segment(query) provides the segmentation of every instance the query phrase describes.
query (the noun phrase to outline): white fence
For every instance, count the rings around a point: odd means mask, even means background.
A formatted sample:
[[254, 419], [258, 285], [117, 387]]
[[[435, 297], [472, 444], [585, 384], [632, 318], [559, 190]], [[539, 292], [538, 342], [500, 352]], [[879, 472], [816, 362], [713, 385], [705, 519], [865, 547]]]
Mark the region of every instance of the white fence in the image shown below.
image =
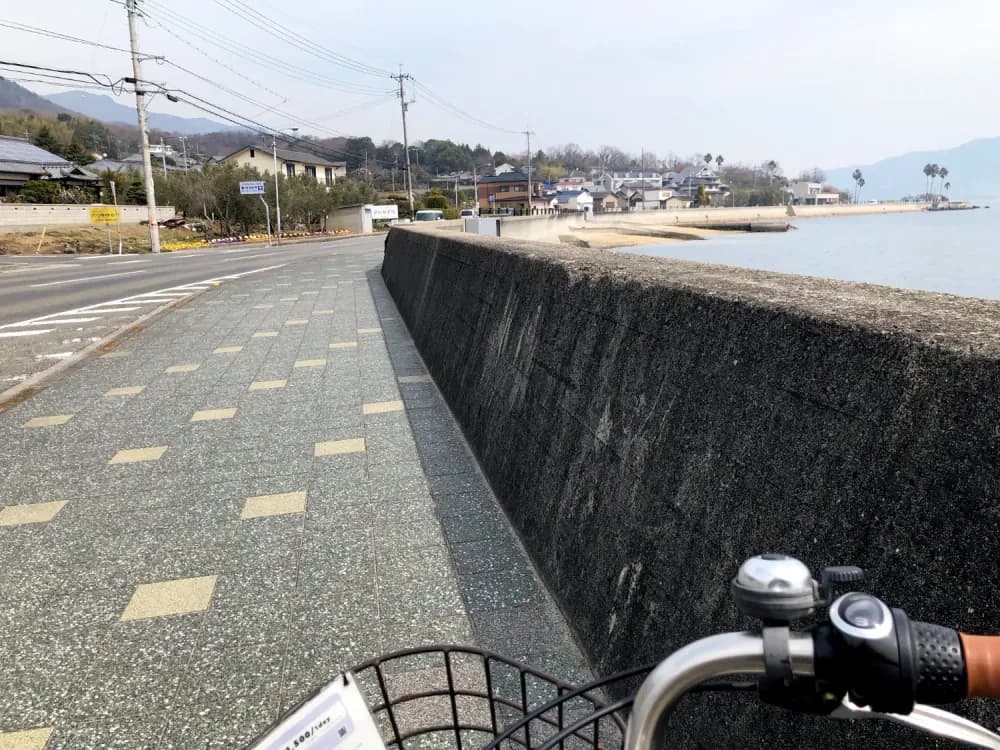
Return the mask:
[[[90, 205], [66, 204], [0, 204], [0, 232], [35, 231], [45, 227], [90, 225]], [[122, 224], [138, 224], [148, 218], [148, 210], [146, 206], [126, 205], [120, 207]], [[176, 214], [173, 206], [158, 206], [158, 220], [168, 219]]]

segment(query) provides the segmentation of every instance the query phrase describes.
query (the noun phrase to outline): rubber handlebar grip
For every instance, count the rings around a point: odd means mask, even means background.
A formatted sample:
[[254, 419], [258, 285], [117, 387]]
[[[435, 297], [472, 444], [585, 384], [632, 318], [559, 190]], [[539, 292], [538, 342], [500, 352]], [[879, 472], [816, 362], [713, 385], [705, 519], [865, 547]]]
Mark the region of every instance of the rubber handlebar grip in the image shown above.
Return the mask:
[[978, 697], [1000, 699], [1000, 636], [979, 636], [960, 633], [965, 660], [967, 676], [967, 697]]
[[953, 629], [925, 622], [911, 621], [916, 649], [917, 663], [917, 683], [915, 695], [917, 702], [934, 705], [957, 702], [966, 697], [967, 687], [965, 666], [962, 647], [958, 632]]

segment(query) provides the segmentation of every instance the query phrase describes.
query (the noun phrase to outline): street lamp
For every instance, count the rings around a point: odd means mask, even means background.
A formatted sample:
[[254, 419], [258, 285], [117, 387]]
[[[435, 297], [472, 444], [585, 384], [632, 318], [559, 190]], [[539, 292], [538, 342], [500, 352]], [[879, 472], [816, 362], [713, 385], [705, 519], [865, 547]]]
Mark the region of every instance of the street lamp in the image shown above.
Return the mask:
[[274, 168], [275, 191], [276, 213], [276, 241], [279, 246], [282, 234], [279, 183], [276, 138], [278, 134], [286, 131], [299, 132], [297, 127], [282, 129], [276, 132], [272, 133], [272, 148]]

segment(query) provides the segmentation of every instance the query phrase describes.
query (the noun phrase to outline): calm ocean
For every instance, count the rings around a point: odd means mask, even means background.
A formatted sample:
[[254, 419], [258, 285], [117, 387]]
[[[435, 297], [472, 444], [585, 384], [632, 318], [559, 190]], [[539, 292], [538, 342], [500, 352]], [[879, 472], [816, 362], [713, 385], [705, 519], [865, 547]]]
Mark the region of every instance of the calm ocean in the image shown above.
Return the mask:
[[966, 211], [913, 213], [827, 218], [792, 219], [797, 229], [783, 234], [760, 233], [723, 235], [706, 240], [622, 249], [628, 252], [732, 265], [742, 267], [879, 284], [1000, 300], [1000, 200], [979, 201], [994, 208]]

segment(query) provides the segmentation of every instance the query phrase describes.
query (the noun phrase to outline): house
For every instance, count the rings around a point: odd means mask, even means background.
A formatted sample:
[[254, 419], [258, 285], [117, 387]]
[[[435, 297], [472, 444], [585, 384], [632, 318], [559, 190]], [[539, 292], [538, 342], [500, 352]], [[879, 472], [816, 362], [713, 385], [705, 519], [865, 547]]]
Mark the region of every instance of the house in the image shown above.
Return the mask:
[[[500, 175], [485, 177], [478, 181], [477, 192], [477, 205], [482, 210], [510, 208], [516, 213], [526, 213], [528, 209], [528, 176], [520, 172], [506, 172]], [[547, 210], [550, 206], [549, 202], [543, 199], [542, 186], [539, 182], [531, 180], [531, 196], [532, 210]]]
[[724, 195], [729, 194], [729, 186], [723, 183], [711, 167], [706, 166], [687, 168], [673, 179], [676, 193], [691, 199], [697, 198], [700, 187], [704, 186], [709, 196]]
[[662, 186], [663, 182], [662, 174], [654, 171], [637, 170], [631, 171], [605, 173], [595, 180], [595, 188], [610, 192], [625, 191], [647, 187], [652, 188], [658, 188]]
[[587, 215], [593, 214], [594, 208], [594, 199], [588, 190], [573, 191], [567, 190], [558, 193], [556, 199], [559, 213], [581, 213]]
[[617, 193], [600, 190], [595, 190], [591, 192], [593, 200], [593, 209], [595, 213], [609, 213], [627, 211], [629, 207], [627, 194], [623, 191], [618, 191]]
[[595, 189], [595, 184], [593, 179], [580, 172], [576, 172], [570, 175], [560, 178], [555, 185], [555, 189], [560, 192], [565, 191], [575, 191], [584, 190], [591, 191]]
[[511, 173], [517, 171], [517, 168], [513, 165], [506, 162], [502, 164], [494, 167], [494, 176], [499, 176], [505, 174]]
[[[335, 184], [337, 179], [343, 179], [347, 176], [346, 162], [342, 161], [334, 162], [308, 152], [277, 148], [276, 153], [279, 173], [291, 177], [303, 174], [315, 178], [317, 182], [331, 186]], [[222, 158], [223, 163], [235, 163], [241, 166], [252, 166], [262, 173], [273, 174], [275, 155], [270, 146], [248, 145]]]
[[795, 205], [834, 205], [839, 203], [840, 199], [839, 193], [826, 191], [821, 183], [795, 180], [785, 190]]
[[97, 190], [100, 180], [97, 175], [30, 143], [27, 139], [0, 135], [0, 198], [17, 195], [26, 182], [33, 180], [49, 180], [57, 182], [65, 187], [91, 188]]

